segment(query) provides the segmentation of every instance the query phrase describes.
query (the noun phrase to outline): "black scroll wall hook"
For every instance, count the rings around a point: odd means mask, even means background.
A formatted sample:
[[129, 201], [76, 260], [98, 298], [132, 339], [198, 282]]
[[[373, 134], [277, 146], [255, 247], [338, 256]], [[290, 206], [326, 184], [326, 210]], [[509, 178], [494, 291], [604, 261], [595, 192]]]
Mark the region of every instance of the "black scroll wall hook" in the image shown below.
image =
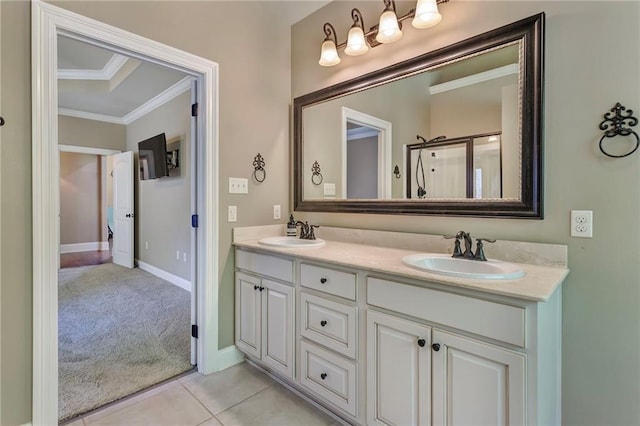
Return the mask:
[[[636, 151], [640, 145], [640, 139], [637, 133], [630, 128], [638, 124], [638, 119], [633, 116], [633, 111], [619, 103], [615, 103], [617, 104], [608, 112], [603, 115], [605, 119], [600, 123], [599, 128], [605, 131], [599, 142], [599, 148], [604, 155], [614, 158], [622, 158], [630, 155]], [[630, 151], [624, 154], [618, 155], [611, 154], [604, 149], [603, 143], [606, 139], [618, 136], [628, 136], [632, 134], [635, 139], [635, 147]]]
[[253, 164], [254, 170], [253, 175], [254, 179], [258, 182], [263, 182], [266, 178], [266, 172], [264, 168], [265, 164], [266, 164], [263, 158], [259, 152], [254, 159]]
[[315, 160], [311, 168], [312, 172], [311, 181], [316, 186], [321, 184], [323, 180], [323, 177], [321, 173], [321, 169], [319, 163]]

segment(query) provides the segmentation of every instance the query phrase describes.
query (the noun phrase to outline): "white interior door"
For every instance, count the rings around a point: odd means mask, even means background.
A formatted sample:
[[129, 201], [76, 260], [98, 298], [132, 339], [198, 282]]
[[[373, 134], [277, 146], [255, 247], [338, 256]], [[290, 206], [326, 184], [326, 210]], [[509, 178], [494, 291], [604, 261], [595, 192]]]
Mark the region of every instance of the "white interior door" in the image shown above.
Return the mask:
[[114, 212], [113, 249], [113, 263], [129, 268], [133, 268], [134, 245], [134, 216], [133, 169], [133, 151], [113, 155], [113, 172], [114, 176], [113, 199]]

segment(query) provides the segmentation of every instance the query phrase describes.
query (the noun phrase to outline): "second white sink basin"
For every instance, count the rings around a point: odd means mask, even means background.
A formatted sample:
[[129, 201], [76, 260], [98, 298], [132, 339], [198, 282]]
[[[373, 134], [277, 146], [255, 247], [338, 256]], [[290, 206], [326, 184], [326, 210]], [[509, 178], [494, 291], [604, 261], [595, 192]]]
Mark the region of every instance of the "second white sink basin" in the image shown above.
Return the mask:
[[404, 265], [426, 272], [443, 275], [456, 277], [476, 279], [514, 279], [523, 277], [525, 273], [523, 269], [517, 265], [511, 263], [494, 260], [480, 261], [461, 258], [454, 258], [449, 255], [443, 254], [416, 254], [405, 256], [402, 260]]
[[261, 244], [265, 245], [276, 246], [286, 248], [317, 248], [322, 247], [327, 243], [321, 239], [310, 240], [302, 239], [296, 237], [278, 236], [276, 237], [272, 237], [264, 238], [258, 241]]

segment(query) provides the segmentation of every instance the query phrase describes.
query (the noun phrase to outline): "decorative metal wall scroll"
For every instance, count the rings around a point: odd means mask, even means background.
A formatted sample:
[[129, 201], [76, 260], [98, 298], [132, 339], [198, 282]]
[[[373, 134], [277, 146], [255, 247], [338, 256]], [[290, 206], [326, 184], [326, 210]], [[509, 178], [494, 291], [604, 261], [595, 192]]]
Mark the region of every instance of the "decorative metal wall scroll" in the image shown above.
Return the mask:
[[[618, 103], [608, 112], [603, 115], [605, 119], [600, 123], [599, 128], [605, 131], [599, 143], [599, 148], [604, 155], [614, 158], [620, 158], [628, 156], [635, 152], [638, 148], [640, 144], [640, 139], [637, 133], [630, 128], [638, 124], [638, 119], [633, 116], [633, 111]], [[608, 138], [612, 138], [616, 136], [628, 136], [632, 134], [635, 139], [635, 147], [630, 151], [621, 155], [616, 155], [608, 153], [603, 146], [603, 141]]]
[[255, 157], [253, 162], [254, 170], [253, 175], [254, 179], [258, 182], [263, 182], [266, 178], [266, 172], [264, 168], [265, 164], [266, 164], [263, 158], [259, 152]]
[[323, 177], [321, 173], [321, 169], [319, 163], [315, 161], [312, 166], [311, 171], [312, 169], [312, 175], [311, 180], [314, 185], [319, 185], [323, 182]]
[[395, 165], [393, 172], [393, 175], [394, 173], [396, 179], [400, 179], [401, 177], [401, 175], [400, 170], [398, 165]]

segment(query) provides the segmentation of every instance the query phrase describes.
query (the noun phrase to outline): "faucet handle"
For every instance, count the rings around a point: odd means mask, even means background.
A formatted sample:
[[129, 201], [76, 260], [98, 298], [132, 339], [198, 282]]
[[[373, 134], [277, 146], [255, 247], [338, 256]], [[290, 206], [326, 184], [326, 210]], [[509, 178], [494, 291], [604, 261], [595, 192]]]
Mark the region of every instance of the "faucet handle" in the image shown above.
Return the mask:
[[487, 259], [484, 252], [483, 246], [483, 242], [495, 243], [497, 241], [494, 239], [480, 238], [476, 238], [476, 252], [474, 256], [474, 259], [482, 261], [486, 261]]
[[319, 228], [321, 226], [317, 225], [309, 225], [309, 232], [308, 239], [312, 240], [316, 240], [316, 238], [314, 230], [315, 228]]
[[461, 236], [457, 235], [443, 235], [443, 238], [448, 239], [455, 239], [454, 248], [452, 255], [452, 257], [456, 258], [457, 257], [463, 257], [463, 254], [461, 248], [461, 244], [460, 239], [461, 241]]

